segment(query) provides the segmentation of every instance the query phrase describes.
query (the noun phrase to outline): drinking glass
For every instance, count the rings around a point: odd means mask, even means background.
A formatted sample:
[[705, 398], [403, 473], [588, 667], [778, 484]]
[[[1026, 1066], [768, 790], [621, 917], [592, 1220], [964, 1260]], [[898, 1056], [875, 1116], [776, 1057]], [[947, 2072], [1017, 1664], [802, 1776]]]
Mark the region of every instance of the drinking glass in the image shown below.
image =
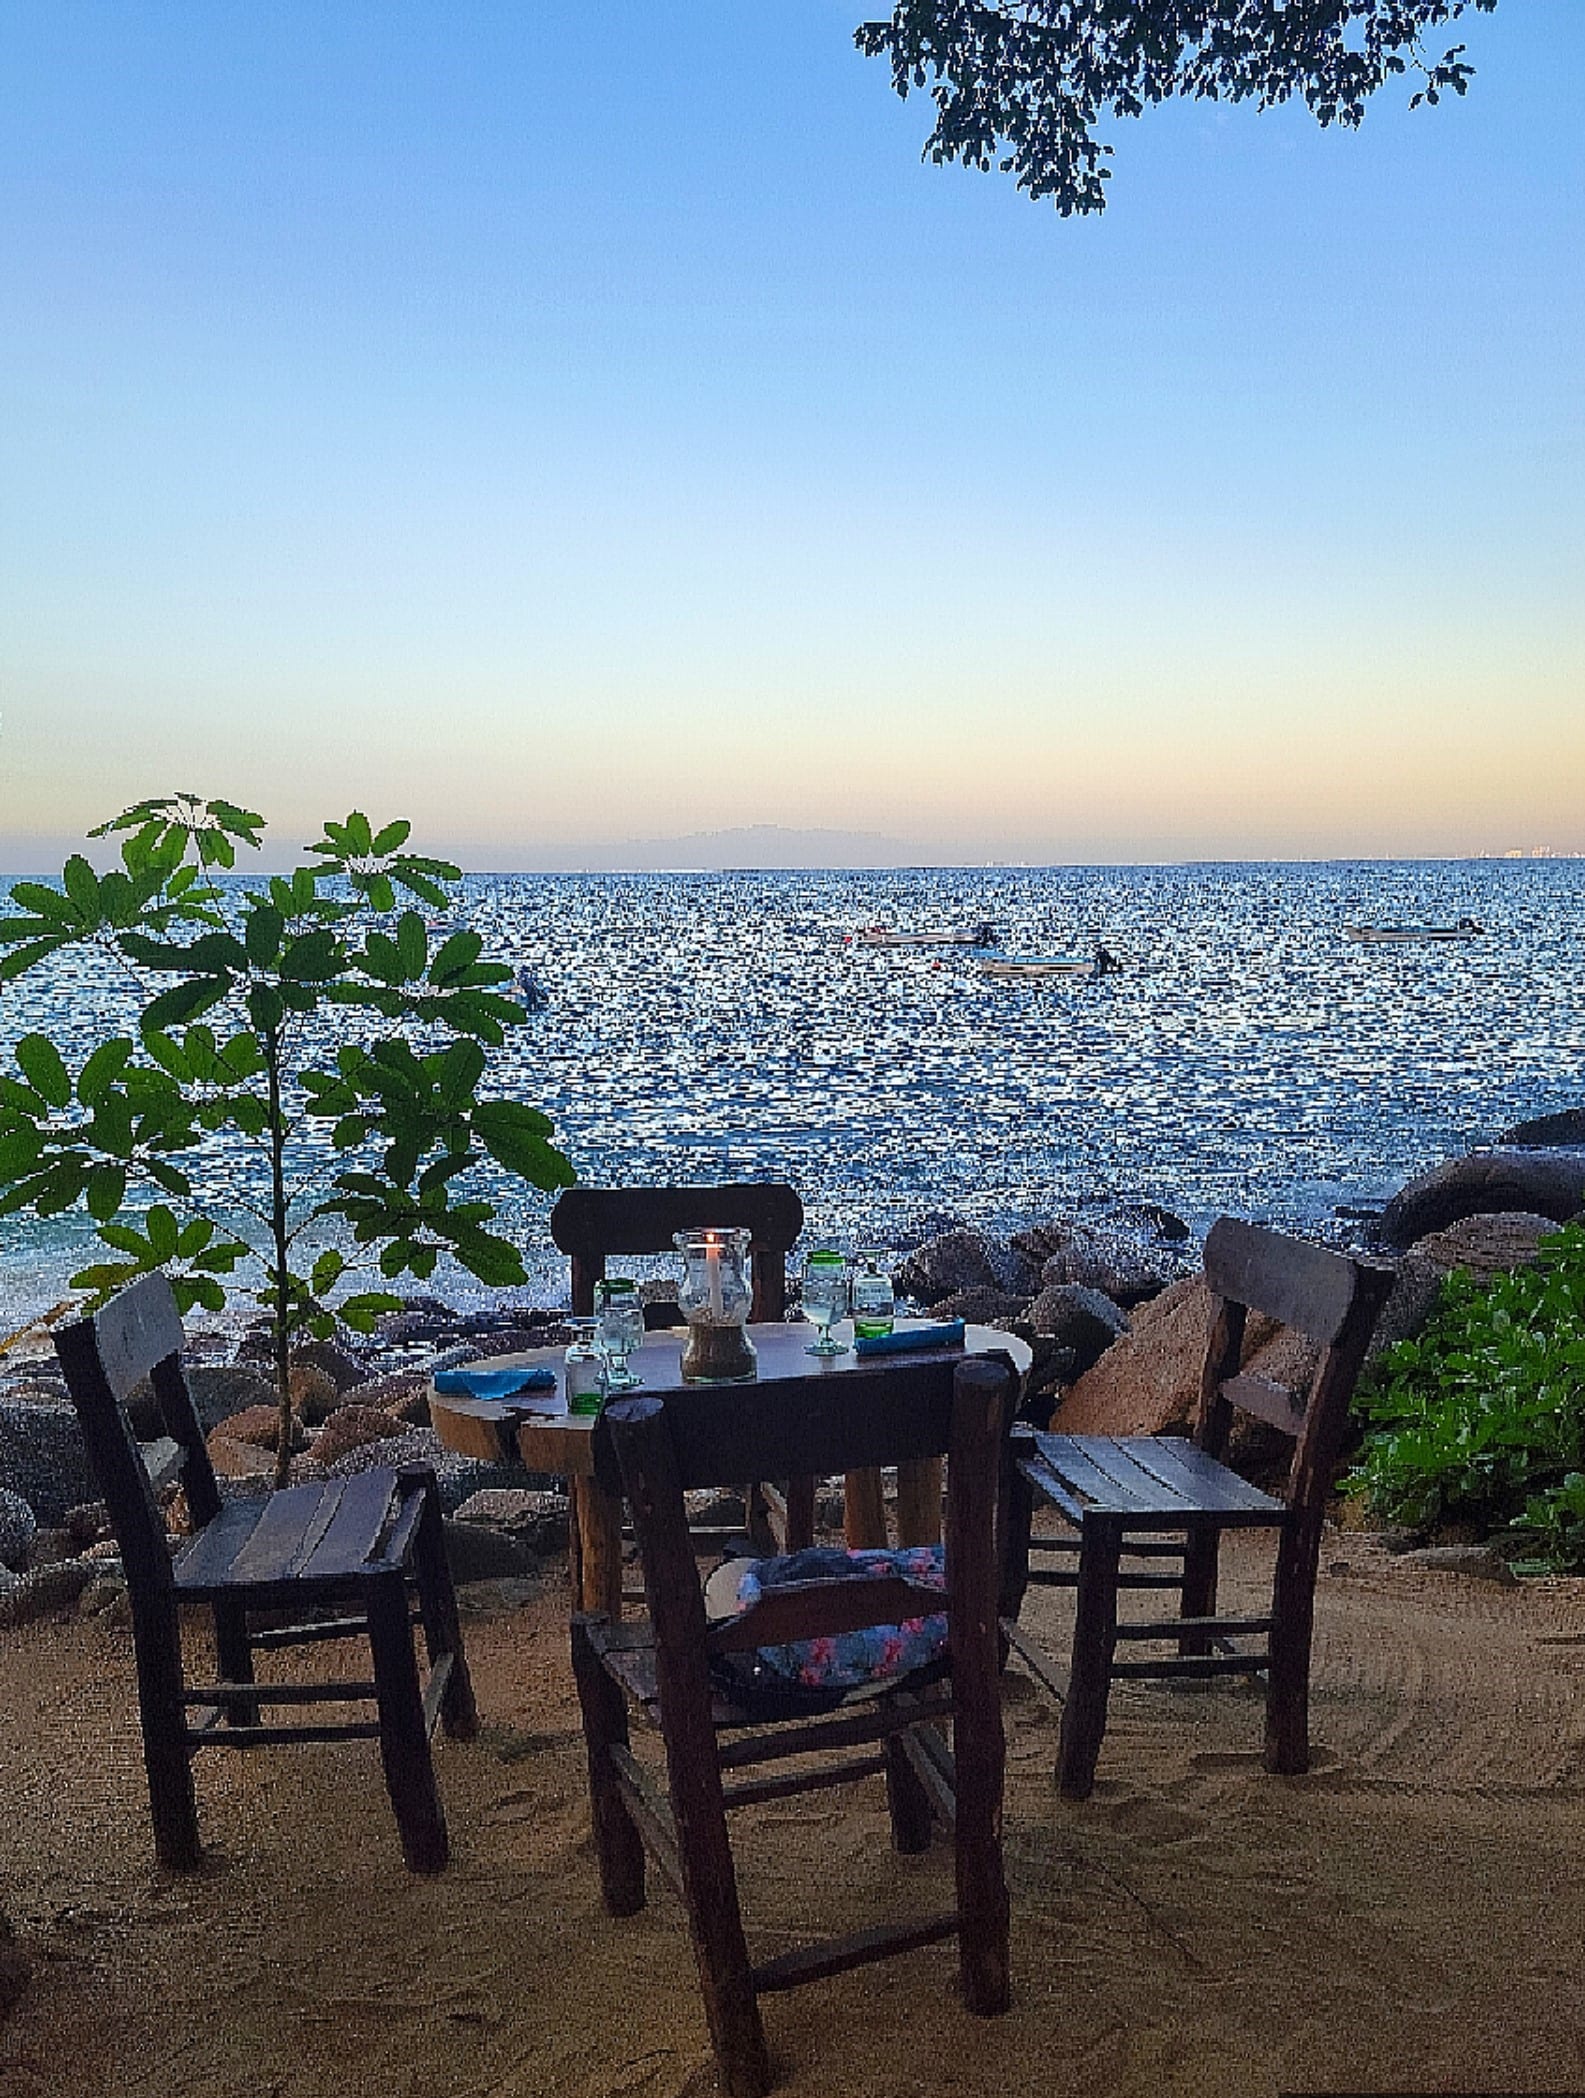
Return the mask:
[[642, 1381], [629, 1370], [628, 1357], [642, 1344], [644, 1336], [643, 1312], [634, 1281], [623, 1278], [608, 1278], [595, 1285], [597, 1343], [608, 1364], [606, 1381], [607, 1391], [633, 1390]]
[[894, 1329], [895, 1301], [892, 1284], [886, 1268], [884, 1255], [877, 1251], [857, 1254], [851, 1295], [855, 1338], [875, 1338], [890, 1334]]
[[806, 1317], [817, 1326], [817, 1337], [805, 1350], [813, 1355], [824, 1357], [842, 1354], [846, 1349], [831, 1337], [831, 1326], [845, 1314], [848, 1301], [848, 1284], [845, 1260], [838, 1251], [818, 1248], [808, 1256], [803, 1273], [803, 1310]]

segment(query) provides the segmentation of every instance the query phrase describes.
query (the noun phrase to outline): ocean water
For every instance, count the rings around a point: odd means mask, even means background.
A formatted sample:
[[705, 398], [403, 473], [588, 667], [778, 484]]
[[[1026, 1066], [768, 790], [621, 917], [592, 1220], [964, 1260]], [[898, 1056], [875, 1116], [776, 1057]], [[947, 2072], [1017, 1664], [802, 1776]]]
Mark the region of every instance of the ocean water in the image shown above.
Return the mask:
[[[899, 1244], [927, 1218], [948, 1213], [1003, 1228], [1100, 1198], [1153, 1199], [1201, 1228], [1223, 1210], [1348, 1236], [1337, 1212], [1380, 1203], [1416, 1169], [1494, 1137], [1510, 1122], [1585, 1100], [1585, 860], [713, 874], [470, 877], [452, 921], [473, 923], [493, 957], [533, 968], [551, 1002], [514, 1035], [488, 1083], [545, 1109], [584, 1181], [637, 1184], [778, 1176], [800, 1188], [813, 1230], [843, 1244]], [[81, 1054], [128, 1018], [129, 992], [96, 956], [0, 989], [0, 1063], [21, 1034], [42, 1026]], [[1124, 965], [1108, 980], [991, 981], [961, 952], [860, 949], [847, 938], [859, 926], [964, 927], [993, 921], [1007, 953], [1082, 954], [1100, 937]], [[0, 1219], [0, 1327], [55, 1300], [90, 1241], [83, 1221]], [[546, 1227], [547, 1200], [480, 1172], [535, 1275], [531, 1295], [555, 1301], [565, 1282]], [[1486, 924], [1485, 938], [1443, 945], [1364, 947], [1343, 937], [1349, 922], [1447, 924], [1468, 913]], [[247, 1163], [217, 1144], [202, 1167], [218, 1202], [250, 1193]]]

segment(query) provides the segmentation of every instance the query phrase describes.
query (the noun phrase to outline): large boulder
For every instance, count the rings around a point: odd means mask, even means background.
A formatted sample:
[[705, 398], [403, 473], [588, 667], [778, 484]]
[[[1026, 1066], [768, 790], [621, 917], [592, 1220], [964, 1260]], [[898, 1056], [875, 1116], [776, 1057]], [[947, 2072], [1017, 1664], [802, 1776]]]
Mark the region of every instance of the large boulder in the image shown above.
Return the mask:
[[1029, 1321], [1037, 1335], [1068, 1353], [1070, 1377], [1076, 1377], [1091, 1369], [1103, 1354], [1130, 1329], [1128, 1316], [1102, 1292], [1073, 1284], [1054, 1284], [1042, 1291], [1029, 1308]]
[[[1054, 1417], [1053, 1426], [1062, 1432], [1108, 1434], [1154, 1434], [1187, 1427], [1198, 1399], [1211, 1311], [1211, 1294], [1202, 1276], [1175, 1283], [1133, 1314], [1130, 1331], [1117, 1340], [1076, 1383]], [[1313, 1347], [1301, 1336], [1252, 1311], [1247, 1324], [1242, 1367], [1294, 1390], [1306, 1386], [1317, 1364]]]
[[1526, 1212], [1542, 1215], [1560, 1224], [1573, 1218], [1585, 1205], [1585, 1148], [1527, 1149], [1517, 1147], [1479, 1152], [1443, 1164], [1409, 1182], [1386, 1206], [1379, 1229], [1384, 1242], [1404, 1248], [1467, 1217], [1502, 1212]]
[[1072, 1285], [1097, 1290], [1125, 1308], [1159, 1295], [1171, 1278], [1172, 1266], [1125, 1232], [1074, 1222], [1061, 1221], [1040, 1225], [1013, 1238], [1012, 1247], [1033, 1263], [1038, 1261], [1041, 1287]]
[[68, 1508], [94, 1498], [96, 1491], [76, 1414], [70, 1402], [0, 1399], [0, 1484], [24, 1500], [40, 1523], [52, 1526], [62, 1522]]
[[957, 1293], [940, 1301], [931, 1307], [933, 1317], [942, 1320], [961, 1319], [970, 1324], [990, 1325], [1001, 1324], [1024, 1317], [1028, 1307], [1027, 1296], [1010, 1294], [994, 1287], [975, 1287]]
[[[258, 1406], [274, 1408], [278, 1403], [273, 1381], [257, 1368], [246, 1365], [199, 1365], [184, 1363], [185, 1379], [201, 1429], [208, 1434], [224, 1422]], [[146, 1440], [164, 1433], [150, 1384], [145, 1378], [128, 1396], [128, 1411], [137, 1434]]]
[[344, 1348], [329, 1340], [311, 1340], [292, 1347], [290, 1358], [292, 1366], [310, 1368], [323, 1372], [332, 1382], [338, 1393], [343, 1393], [367, 1382], [371, 1373]]
[[407, 1431], [403, 1423], [384, 1410], [352, 1402], [344, 1404], [334, 1412], [313, 1444], [313, 1455], [317, 1463], [329, 1467], [353, 1450], [367, 1444], [393, 1441], [405, 1437]]
[[900, 1296], [930, 1308], [967, 1290], [1001, 1289], [996, 1267], [982, 1233], [964, 1226], [932, 1239], [905, 1258], [893, 1275], [893, 1287]]
[[16, 1939], [8, 1919], [0, 1912], [0, 2022], [4, 2019], [22, 1996], [30, 1980], [32, 1968], [30, 1959]]
[[17, 1569], [24, 1567], [38, 1527], [34, 1512], [26, 1500], [10, 1489], [0, 1487], [0, 1566]]
[[1371, 1357], [1402, 1340], [1416, 1337], [1424, 1328], [1439, 1300], [1446, 1275], [1460, 1269], [1482, 1278], [1534, 1264], [1541, 1242], [1559, 1228], [1552, 1219], [1529, 1212], [1497, 1212], [1469, 1217], [1421, 1239], [1399, 1260], [1393, 1290], [1379, 1317], [1370, 1346]]
[[1498, 1139], [1499, 1145], [1523, 1148], [1585, 1147], [1585, 1108], [1574, 1108], [1520, 1122], [1504, 1132]]

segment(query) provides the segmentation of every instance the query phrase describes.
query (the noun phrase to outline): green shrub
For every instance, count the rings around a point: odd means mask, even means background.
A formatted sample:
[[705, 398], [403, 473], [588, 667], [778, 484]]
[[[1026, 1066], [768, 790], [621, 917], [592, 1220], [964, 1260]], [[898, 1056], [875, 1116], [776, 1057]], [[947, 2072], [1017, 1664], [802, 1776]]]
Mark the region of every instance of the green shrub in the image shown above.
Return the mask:
[[1355, 1406], [1370, 1428], [1354, 1469], [1344, 1481], [1345, 1491], [1363, 1498], [1378, 1517], [1424, 1529], [1453, 1520], [1507, 1533], [1546, 1567], [1585, 1570], [1585, 1266], [1585, 1227], [1574, 1223], [1543, 1242], [1537, 1265], [1480, 1281], [1461, 1271], [1446, 1279], [1435, 1312], [1419, 1337], [1386, 1349], [1362, 1384]]

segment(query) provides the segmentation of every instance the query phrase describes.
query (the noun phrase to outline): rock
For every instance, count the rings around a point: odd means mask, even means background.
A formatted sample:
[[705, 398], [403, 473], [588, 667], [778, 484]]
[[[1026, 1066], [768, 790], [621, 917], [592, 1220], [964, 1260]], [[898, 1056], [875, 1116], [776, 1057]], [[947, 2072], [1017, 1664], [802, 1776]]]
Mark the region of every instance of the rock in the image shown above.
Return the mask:
[[1368, 1349], [1367, 1361], [1399, 1341], [1416, 1337], [1424, 1328], [1440, 1297], [1444, 1271], [1431, 1261], [1411, 1251], [1399, 1260], [1393, 1289], [1379, 1315]]
[[387, 1346], [408, 1346], [431, 1343], [450, 1336], [457, 1330], [454, 1315], [444, 1307], [436, 1306], [434, 1310], [415, 1310], [383, 1315], [377, 1322], [377, 1332], [382, 1343]]
[[345, 1477], [374, 1467], [424, 1464], [435, 1470], [443, 1512], [451, 1514], [473, 1494], [492, 1487], [522, 1487], [525, 1478], [521, 1467], [460, 1456], [444, 1449], [432, 1429], [405, 1429], [397, 1438], [362, 1444], [336, 1459], [331, 1465], [313, 1467], [317, 1476]]
[[1542, 1239], [1555, 1234], [1559, 1227], [1549, 1216], [1527, 1212], [1503, 1211], [1470, 1216], [1416, 1241], [1410, 1255], [1428, 1262], [1444, 1273], [1463, 1269], [1480, 1278], [1534, 1264]]
[[92, 1544], [106, 1534], [110, 1527], [107, 1507], [103, 1501], [91, 1501], [66, 1510], [64, 1526], [72, 1541], [80, 1545]]
[[747, 1506], [742, 1494], [717, 1487], [684, 1492], [685, 1511], [690, 1524], [702, 1527], [743, 1529], [747, 1522]]
[[474, 1356], [481, 1358], [526, 1353], [546, 1344], [543, 1328], [524, 1326], [493, 1326], [468, 1338]]
[[1499, 1145], [1521, 1148], [1585, 1147], [1585, 1108], [1574, 1108], [1524, 1121], [1507, 1130], [1498, 1139]]
[[32, 1569], [77, 1556], [78, 1547], [67, 1528], [56, 1526], [43, 1526], [36, 1531], [29, 1555], [29, 1565]]
[[371, 1443], [399, 1439], [404, 1435], [404, 1425], [379, 1408], [348, 1401], [337, 1409], [314, 1443], [313, 1452], [316, 1463], [328, 1467], [357, 1447]]
[[74, 1409], [70, 1403], [50, 1400], [38, 1402], [8, 1398], [0, 1400], [0, 1484], [25, 1501], [40, 1524], [54, 1525], [62, 1522], [67, 1508], [95, 1497], [96, 1489]]
[[[259, 1404], [227, 1418], [222, 1427], [207, 1438], [212, 1451], [216, 1441], [247, 1444], [265, 1451], [276, 1451], [281, 1427], [278, 1406]], [[306, 1438], [299, 1423], [294, 1420], [290, 1442], [292, 1450], [300, 1450], [306, 1447]]]
[[998, 1276], [983, 1234], [964, 1226], [930, 1240], [906, 1257], [892, 1277], [894, 1290], [901, 1296], [932, 1309], [945, 1299], [972, 1289], [999, 1289]]
[[1571, 1220], [1585, 1205], [1585, 1148], [1534, 1149], [1508, 1148], [1474, 1153], [1445, 1163], [1409, 1182], [1387, 1205], [1380, 1224], [1380, 1235], [1387, 1244], [1406, 1247], [1469, 1216], [1502, 1212], [1527, 1212], [1544, 1216], [1559, 1224]]
[[519, 1534], [489, 1524], [466, 1522], [448, 1516], [443, 1523], [447, 1559], [455, 1584], [527, 1576], [538, 1572], [538, 1558]]
[[78, 1601], [78, 1613], [86, 1618], [105, 1614], [128, 1593], [125, 1577], [97, 1572], [81, 1592]]
[[[247, 1410], [262, 1407], [276, 1408], [279, 1401], [274, 1382], [255, 1368], [232, 1365], [185, 1365], [186, 1382], [201, 1427], [206, 1434]], [[128, 1402], [140, 1434], [147, 1436], [164, 1432], [153, 1412], [152, 1394], [146, 1382], [137, 1387]], [[148, 1424], [145, 1428], [138, 1420], [139, 1404], [147, 1408]]]
[[1090, 1370], [1108, 1348], [1130, 1329], [1128, 1316], [1102, 1292], [1079, 1285], [1058, 1283], [1043, 1290], [1030, 1307], [1028, 1316], [1035, 1333], [1070, 1353], [1069, 1379]]
[[568, 1537], [569, 1505], [565, 1494], [516, 1487], [486, 1489], [472, 1494], [455, 1509], [457, 1521], [471, 1525], [487, 1525], [512, 1537], [536, 1557], [555, 1556], [565, 1549]]
[[376, 1407], [408, 1425], [429, 1426], [428, 1378], [420, 1371], [404, 1371], [377, 1376], [358, 1389], [357, 1400], [358, 1405]]
[[521, 1608], [538, 1599], [541, 1591], [540, 1578], [519, 1576], [472, 1582], [459, 1586], [457, 1596], [459, 1607], [463, 1614], [483, 1616], [499, 1611]]
[[334, 1378], [325, 1370], [313, 1364], [299, 1363], [289, 1373], [289, 1388], [295, 1412], [305, 1429], [322, 1426], [341, 1403], [342, 1393]]
[[932, 1318], [941, 1320], [962, 1319], [967, 1323], [987, 1325], [1024, 1318], [1028, 1310], [1028, 1296], [1011, 1294], [995, 1287], [979, 1286], [960, 1291], [930, 1306]]
[[[1158, 1433], [1187, 1426], [1197, 1403], [1210, 1317], [1210, 1293], [1202, 1276], [1180, 1281], [1134, 1312], [1129, 1328], [1076, 1383], [1053, 1420], [1059, 1431], [1107, 1434]], [[1301, 1336], [1252, 1311], [1248, 1319], [1242, 1366], [1291, 1389], [1305, 1388], [1317, 1365], [1314, 1351]]]
[[1490, 1547], [1468, 1544], [1464, 1545], [1444, 1545], [1405, 1550], [1397, 1554], [1397, 1563], [1433, 1571], [1461, 1574], [1469, 1578], [1491, 1581], [1501, 1585], [1517, 1585], [1517, 1578], [1508, 1564]]
[[291, 1348], [290, 1364], [320, 1371], [330, 1379], [339, 1395], [362, 1385], [369, 1380], [369, 1371], [345, 1349], [328, 1340], [311, 1340]]
[[19, 1626], [74, 1607], [79, 1596], [95, 1573], [94, 1566], [81, 1559], [73, 1559], [36, 1568], [23, 1575], [9, 1591], [0, 1596], [0, 1628]]
[[260, 1482], [259, 1490], [267, 1490], [275, 1468], [274, 1450], [256, 1443], [234, 1439], [222, 1428], [211, 1432], [205, 1444], [217, 1479], [241, 1482], [251, 1478]]
[[19, 1569], [25, 1565], [38, 1525], [32, 1508], [20, 1495], [8, 1489], [0, 1488], [0, 1564], [10, 1569]]
[[1086, 1224], [1057, 1222], [1039, 1226], [1014, 1238], [1012, 1247], [1038, 1262], [1042, 1288], [1069, 1283], [1095, 1289], [1125, 1308], [1159, 1295], [1170, 1279], [1166, 1267], [1127, 1236]]
[[1137, 1223], [1169, 1243], [1181, 1243], [1191, 1238], [1191, 1228], [1185, 1220], [1154, 1202], [1139, 1200], [1121, 1204], [1117, 1214], [1132, 1223]]

